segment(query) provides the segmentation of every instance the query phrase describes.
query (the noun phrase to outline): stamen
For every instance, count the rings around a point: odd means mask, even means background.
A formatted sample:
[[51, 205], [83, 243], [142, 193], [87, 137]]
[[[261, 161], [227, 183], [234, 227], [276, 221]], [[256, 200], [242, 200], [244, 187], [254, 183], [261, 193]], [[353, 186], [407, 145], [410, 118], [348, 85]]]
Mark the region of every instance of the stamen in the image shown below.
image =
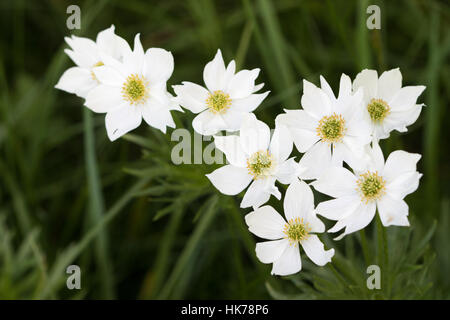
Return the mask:
[[295, 245], [300, 241], [307, 239], [311, 230], [309, 224], [304, 222], [303, 218], [298, 218], [298, 217], [294, 219], [291, 219], [285, 224], [283, 232], [286, 236], [285, 238], [289, 239], [290, 245]]
[[317, 134], [323, 141], [331, 143], [341, 142], [346, 130], [344, 118], [340, 115], [334, 113], [330, 116], [325, 116], [320, 120], [317, 128], [316, 129]]
[[385, 188], [386, 182], [381, 175], [380, 177], [377, 172], [372, 172], [368, 171], [365, 173], [360, 175], [359, 179], [357, 181], [358, 188], [357, 189], [361, 196], [361, 201], [367, 204], [368, 202], [380, 199], [385, 193]]
[[148, 82], [144, 76], [139, 75], [135, 74], [130, 74], [127, 78], [123, 85], [122, 90], [122, 94], [124, 99], [133, 105], [143, 104], [147, 100], [149, 96], [148, 87]]
[[371, 99], [367, 107], [370, 117], [373, 122], [379, 123], [383, 121], [390, 112], [390, 108], [388, 104], [384, 100], [380, 99]]
[[212, 93], [211, 92], [206, 100], [206, 103], [209, 109], [214, 113], [218, 113], [222, 114], [226, 112], [226, 111], [230, 106], [232, 101], [228, 94], [227, 94], [220, 90], [217, 90]]
[[265, 151], [261, 151], [255, 152], [252, 156], [247, 159], [247, 167], [250, 174], [254, 176], [254, 179], [270, 175], [275, 162], [270, 154], [267, 150]]

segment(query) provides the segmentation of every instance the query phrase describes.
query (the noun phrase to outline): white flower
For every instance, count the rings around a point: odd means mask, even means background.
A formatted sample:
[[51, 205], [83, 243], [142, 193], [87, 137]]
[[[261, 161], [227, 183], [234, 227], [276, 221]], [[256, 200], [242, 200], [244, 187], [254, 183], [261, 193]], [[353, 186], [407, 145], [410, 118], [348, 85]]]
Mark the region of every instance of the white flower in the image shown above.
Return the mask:
[[204, 68], [203, 77], [206, 88], [191, 82], [184, 82], [180, 85], [173, 86], [175, 92], [177, 96], [176, 100], [180, 105], [194, 113], [198, 114], [194, 119], [192, 124], [195, 131], [203, 135], [212, 135], [223, 130], [232, 131], [236, 131], [240, 128], [244, 115], [254, 111], [266, 97], [270, 91], [260, 94], [254, 94], [263, 87], [263, 84], [255, 85], [255, 81], [260, 71], [259, 69], [247, 70], [242, 70], [235, 74], [235, 64], [234, 60], [230, 62], [226, 69], [222, 56], [220, 49], [219, 49], [213, 60], [208, 63]]
[[317, 265], [322, 266], [331, 261], [334, 254], [334, 249], [325, 250], [323, 244], [315, 233], [322, 233], [326, 230], [322, 221], [318, 219], [314, 210], [314, 203], [313, 194], [310, 188], [305, 182], [295, 179], [288, 188], [284, 202], [284, 211], [286, 220], [274, 209], [270, 206], [264, 206], [247, 215], [245, 219], [250, 231], [257, 236], [271, 241], [257, 243], [256, 248], [256, 254], [259, 260], [264, 263], [273, 263], [272, 274], [279, 275], [288, 275], [296, 273], [300, 271], [302, 266], [299, 247], [296, 245], [302, 246], [307, 256]]
[[300, 152], [305, 153], [299, 164], [305, 170], [301, 177], [305, 179], [315, 179], [326, 169], [332, 165], [341, 166], [343, 161], [354, 167], [361, 167], [366, 160], [365, 156], [364, 147], [369, 144], [371, 139], [369, 128], [362, 120], [362, 90], [352, 95], [351, 81], [348, 76], [342, 75], [340, 81], [340, 88], [338, 97], [336, 98], [328, 84], [323, 77], [320, 77], [321, 83], [321, 89], [305, 80], [303, 94], [301, 100], [303, 110], [285, 110], [286, 113], [278, 116], [276, 121], [285, 125], [289, 128], [296, 147]]
[[137, 33], [134, 43], [134, 50], [124, 55], [122, 62], [107, 56], [102, 56], [104, 65], [96, 68], [93, 71], [100, 84], [89, 92], [86, 98], [85, 105], [95, 112], [106, 113], [105, 121], [108, 137], [112, 141], [139, 126], [143, 118], [149, 125], [158, 129], [165, 133], [167, 126], [176, 127], [169, 110], [181, 110], [177, 104], [173, 102], [173, 97], [167, 92], [166, 83], [174, 70], [174, 60], [170, 52], [160, 48], [150, 48], [145, 53]]
[[266, 124], [256, 119], [255, 114], [248, 114], [242, 125], [239, 136], [235, 135], [223, 136], [215, 136], [215, 146], [225, 154], [229, 164], [222, 167], [206, 175], [215, 187], [225, 195], [235, 195], [241, 192], [250, 184], [250, 186], [246, 192], [240, 206], [244, 208], [252, 206], [256, 208], [268, 201], [272, 193], [278, 200], [282, 197], [275, 183], [276, 179], [284, 184], [290, 183], [296, 175], [298, 165], [293, 158], [287, 160], [292, 150], [292, 142], [286, 128], [282, 126], [276, 127], [272, 139], [270, 139], [270, 129]]
[[73, 36], [64, 38], [72, 50], [68, 49], [63, 50], [73, 61], [78, 67], [72, 67], [65, 71], [59, 80], [55, 87], [66, 92], [73, 93], [85, 99], [89, 91], [99, 85], [99, 83], [93, 71], [93, 69], [104, 64], [101, 57], [103, 55], [108, 55], [118, 60], [122, 59], [123, 55], [132, 51], [126, 41], [114, 33], [115, 27], [112, 25], [111, 27], [98, 33], [97, 38], [95, 42], [87, 38]]
[[365, 69], [357, 75], [353, 83], [353, 89], [356, 90], [362, 87], [364, 94], [364, 114], [365, 120], [369, 123], [372, 133], [376, 139], [382, 139], [387, 138], [392, 130], [396, 130], [400, 132], [407, 132], [407, 127], [416, 121], [421, 111], [423, 104], [415, 104], [418, 98], [424, 90], [426, 86], [410, 86], [402, 87], [402, 76], [400, 70], [397, 68], [385, 72], [378, 78], [377, 71]]
[[336, 239], [339, 239], [348, 234], [365, 228], [373, 219], [377, 208], [383, 225], [409, 226], [408, 215], [408, 206], [403, 198], [417, 189], [422, 174], [416, 171], [416, 164], [422, 156], [399, 150], [391, 153], [385, 163], [382, 151], [378, 144], [374, 142], [373, 149], [368, 148], [371, 160], [364, 171], [352, 173], [343, 167], [336, 167], [328, 169], [319, 179], [312, 183], [315, 189], [336, 199], [323, 202], [317, 206], [317, 213], [329, 219], [339, 221], [327, 232], [336, 232], [345, 227], [345, 232]]

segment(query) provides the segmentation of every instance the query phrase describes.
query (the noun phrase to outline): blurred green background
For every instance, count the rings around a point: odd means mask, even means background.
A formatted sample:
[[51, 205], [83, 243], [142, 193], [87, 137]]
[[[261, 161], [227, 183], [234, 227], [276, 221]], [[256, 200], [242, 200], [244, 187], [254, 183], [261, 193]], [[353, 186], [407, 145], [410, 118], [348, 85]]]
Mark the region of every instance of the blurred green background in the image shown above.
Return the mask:
[[[138, 299], [267, 299], [271, 298], [290, 299], [425, 299], [450, 298], [450, 204], [449, 99], [450, 12], [448, 2], [431, 0], [375, 1], [340, 0], [336, 1], [253, 0], [76, 1], [81, 9], [81, 29], [73, 33], [66, 28], [66, 8], [75, 1], [16, 1], [1, 0], [0, 8], [0, 299], [109, 298]], [[239, 209], [240, 197], [221, 196], [203, 175], [216, 168], [208, 165], [173, 165], [170, 161], [171, 149], [177, 142], [169, 142], [171, 130], [166, 135], [145, 125], [113, 143], [107, 139], [103, 115], [93, 114], [84, 108], [82, 98], [53, 89], [59, 77], [72, 63], [64, 53], [64, 37], [73, 34], [92, 38], [113, 23], [117, 33], [130, 42], [139, 31], [144, 48], [155, 46], [171, 50], [175, 58], [175, 70], [169, 86], [185, 80], [201, 83], [204, 64], [221, 48], [226, 62], [235, 59], [239, 68], [262, 68], [258, 82], [264, 82], [271, 93], [255, 113], [273, 128], [275, 116], [285, 108], [299, 108], [303, 77], [317, 84], [321, 74], [337, 89], [341, 72], [353, 77], [365, 67], [380, 71], [401, 67], [404, 85], [426, 85], [427, 89], [418, 100], [426, 104], [419, 119], [406, 134], [395, 133], [381, 144], [386, 154], [397, 149], [422, 153], [418, 171], [424, 173], [419, 190], [406, 198], [410, 208], [411, 228], [390, 227], [383, 232], [377, 230], [375, 221], [362, 233], [356, 233], [339, 242], [333, 242], [325, 235], [322, 239], [337, 251], [333, 264], [319, 269], [303, 258], [304, 270], [295, 276], [281, 278], [269, 276], [271, 267], [257, 261], [254, 251], [256, 239], [248, 231], [243, 218], [248, 211]], [[366, 288], [366, 266], [379, 263], [383, 271], [382, 289], [371, 291]], [[71, 264], [78, 264], [82, 269], [81, 290], [67, 290], [65, 268]], [[381, 30], [368, 30], [366, 9], [371, 3], [381, 7]], [[191, 128], [193, 114], [174, 113], [178, 127]], [[282, 203], [271, 199], [270, 204], [280, 210]]]

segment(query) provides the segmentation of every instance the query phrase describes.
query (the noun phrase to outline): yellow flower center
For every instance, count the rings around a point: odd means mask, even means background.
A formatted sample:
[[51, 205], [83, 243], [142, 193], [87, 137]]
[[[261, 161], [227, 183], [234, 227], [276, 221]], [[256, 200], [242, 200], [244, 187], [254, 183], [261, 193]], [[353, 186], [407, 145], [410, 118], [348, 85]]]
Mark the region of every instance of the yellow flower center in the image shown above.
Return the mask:
[[229, 94], [227, 94], [220, 90], [217, 90], [212, 93], [211, 92], [206, 100], [206, 103], [211, 112], [216, 113], [225, 113], [227, 109], [229, 109], [230, 106], [232, 101], [231, 100], [229, 96]]
[[378, 123], [382, 122], [385, 118], [390, 112], [390, 108], [388, 104], [384, 100], [380, 99], [371, 99], [367, 107], [371, 120]]
[[385, 188], [386, 182], [382, 177], [378, 175], [378, 172], [367, 171], [366, 173], [360, 175], [359, 179], [357, 181], [358, 188], [357, 189], [361, 195], [361, 201], [368, 203], [368, 202], [380, 199], [385, 193]]
[[330, 116], [325, 116], [320, 120], [318, 125], [316, 131], [319, 137], [324, 141], [331, 143], [341, 142], [346, 130], [345, 121], [343, 117], [334, 113]]
[[294, 219], [291, 219], [285, 224], [283, 232], [285, 234], [291, 245], [294, 244], [294, 245], [298, 242], [304, 240], [308, 237], [309, 233], [311, 230], [310, 226], [308, 225], [309, 224], [304, 222], [303, 218], [298, 218], [298, 217]]
[[265, 176], [270, 175], [272, 168], [274, 164], [274, 160], [268, 151], [260, 151], [256, 152], [251, 156], [247, 160], [247, 166], [249, 173], [254, 176], [254, 179]]
[[124, 99], [133, 105], [143, 104], [147, 100], [149, 96], [148, 87], [148, 82], [144, 76], [139, 75], [135, 74], [130, 74], [127, 78], [122, 87], [122, 94]]
[[92, 66], [91, 70], [90, 74], [91, 72], [91, 75], [92, 79], [98, 82], [99, 82], [97, 78], [92, 70], [93, 69], [100, 66], [102, 66], [105, 64], [101, 61], [98, 62]]

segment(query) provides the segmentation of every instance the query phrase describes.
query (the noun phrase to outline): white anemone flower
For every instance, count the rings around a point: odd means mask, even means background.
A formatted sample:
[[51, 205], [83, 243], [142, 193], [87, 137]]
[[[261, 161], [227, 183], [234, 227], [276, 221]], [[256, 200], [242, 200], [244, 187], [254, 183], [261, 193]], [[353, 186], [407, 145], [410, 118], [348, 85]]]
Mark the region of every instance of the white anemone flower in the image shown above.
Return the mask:
[[362, 102], [362, 90], [352, 94], [351, 79], [343, 73], [340, 80], [339, 96], [335, 97], [330, 87], [323, 77], [320, 77], [321, 89], [304, 79], [303, 86], [303, 94], [301, 100], [302, 110], [284, 110], [287, 113], [277, 116], [277, 122], [286, 125], [289, 129], [296, 147], [301, 153], [305, 153], [299, 163], [301, 167], [305, 170], [302, 175], [302, 179], [314, 179], [320, 176], [322, 172], [330, 166], [342, 166], [343, 161], [354, 167], [362, 167], [366, 159], [364, 150], [371, 140], [369, 126], [363, 121]]
[[181, 82], [183, 84], [172, 86], [177, 96], [176, 101], [183, 107], [198, 115], [194, 119], [192, 124], [195, 131], [202, 135], [213, 135], [220, 131], [225, 130], [230, 132], [239, 130], [245, 114], [252, 112], [259, 106], [269, 93], [269, 91], [259, 94], [254, 93], [261, 89], [264, 84], [255, 85], [255, 81], [259, 74], [260, 69], [246, 70], [241, 70], [235, 74], [235, 60], [231, 61], [226, 68], [219, 48], [213, 60], [208, 63], [204, 68], [203, 77], [206, 88], [191, 82]]
[[93, 71], [95, 67], [103, 66], [102, 55], [108, 55], [116, 59], [120, 60], [125, 54], [130, 52], [131, 50], [128, 44], [125, 40], [114, 33], [115, 28], [113, 24], [111, 27], [100, 32], [98, 34], [95, 42], [87, 38], [73, 36], [71, 37], [65, 37], [65, 40], [71, 48], [63, 50], [70, 57], [77, 66], [67, 69], [63, 74], [55, 86], [58, 89], [75, 94], [80, 97], [85, 98], [92, 89], [100, 84]]
[[326, 230], [323, 222], [317, 217], [314, 208], [314, 203], [313, 194], [309, 186], [304, 182], [297, 179], [288, 187], [284, 201], [284, 212], [286, 220], [271, 206], [264, 206], [247, 215], [245, 219], [250, 231], [258, 237], [270, 240], [271, 241], [259, 242], [256, 246], [256, 255], [261, 262], [268, 264], [273, 263], [272, 272], [273, 275], [288, 275], [296, 273], [300, 271], [302, 267], [300, 252], [300, 245], [306, 254], [316, 265], [323, 266], [330, 261], [334, 254], [334, 249], [325, 250], [322, 242], [315, 233], [322, 233]]
[[147, 124], [165, 133], [167, 126], [174, 128], [175, 124], [169, 111], [174, 110], [182, 111], [180, 107], [173, 101], [173, 97], [167, 92], [166, 83], [174, 70], [174, 59], [170, 52], [160, 48], [150, 48], [145, 53], [139, 38], [139, 34], [137, 34], [134, 41], [134, 50], [124, 55], [122, 62], [107, 56], [103, 56], [104, 65], [96, 68], [93, 71], [100, 84], [89, 92], [86, 98], [85, 105], [93, 111], [99, 113], [106, 113], [105, 121], [108, 137], [113, 141], [139, 126], [143, 118]]
[[402, 75], [399, 69], [398, 68], [383, 72], [379, 78], [376, 70], [371, 70], [365, 69], [357, 75], [353, 83], [353, 89], [356, 90], [362, 87], [364, 94], [364, 115], [365, 119], [370, 125], [372, 134], [377, 140], [388, 138], [392, 130], [396, 130], [400, 132], [407, 132], [407, 127], [416, 121], [420, 114], [423, 104], [417, 104], [417, 99], [425, 89], [425, 86], [410, 86], [402, 87]]
[[276, 179], [284, 184], [290, 183], [296, 175], [298, 165], [293, 158], [288, 159], [293, 147], [287, 128], [280, 126], [276, 127], [271, 140], [269, 127], [261, 121], [257, 120], [254, 114], [249, 114], [244, 121], [240, 130], [240, 135], [214, 136], [215, 146], [224, 153], [230, 163], [206, 175], [213, 185], [222, 193], [228, 195], [235, 195], [241, 192], [250, 184], [240, 204], [241, 208], [253, 207], [257, 208], [269, 200], [270, 195], [274, 195], [277, 199], [281, 199], [281, 194], [275, 185]]
[[337, 232], [345, 227], [345, 231], [336, 239], [340, 239], [346, 235], [364, 228], [371, 222], [375, 215], [377, 208], [383, 226], [409, 226], [408, 216], [409, 212], [408, 206], [403, 199], [407, 195], [415, 191], [418, 187], [422, 174], [416, 171], [416, 165], [420, 158], [420, 154], [410, 153], [400, 150], [392, 152], [385, 162], [383, 154], [378, 144], [373, 142], [373, 148], [368, 148], [370, 160], [365, 170], [353, 173], [342, 167], [336, 167], [328, 169], [319, 179], [312, 183], [315, 189], [337, 199], [321, 202], [316, 209], [318, 214], [338, 222], [327, 232]]

